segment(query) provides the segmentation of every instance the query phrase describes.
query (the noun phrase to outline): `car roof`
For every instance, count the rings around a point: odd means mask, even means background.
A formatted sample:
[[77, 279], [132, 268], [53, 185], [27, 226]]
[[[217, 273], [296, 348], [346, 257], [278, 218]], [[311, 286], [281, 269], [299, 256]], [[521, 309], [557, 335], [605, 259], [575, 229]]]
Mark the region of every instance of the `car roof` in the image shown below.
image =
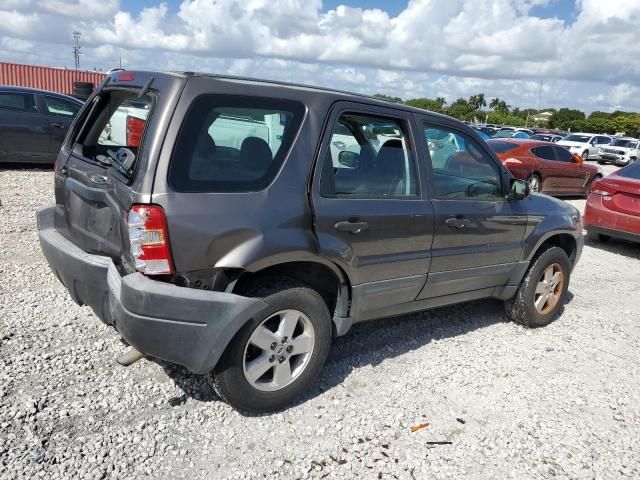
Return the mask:
[[341, 100], [361, 102], [364, 98], [373, 105], [383, 106], [414, 113], [425, 114], [449, 121], [453, 120], [458, 123], [463, 124], [463, 122], [452, 117], [432, 111], [410, 106], [405, 104], [391, 102], [368, 95], [324, 87], [273, 80], [261, 79], [238, 76], [215, 74], [199, 72], [179, 71], [177, 72], [158, 72], [160, 73], [190, 77], [205, 77], [245, 84], [262, 85], [269, 85], [285, 87], [300, 91], [306, 91], [333, 97], [337, 100]]
[[16, 86], [0, 85], [0, 92], [8, 93], [13, 92], [17, 93], [38, 94], [42, 94], [60, 97], [66, 99], [82, 104], [82, 101], [74, 97], [56, 92], [40, 89], [26, 87]]

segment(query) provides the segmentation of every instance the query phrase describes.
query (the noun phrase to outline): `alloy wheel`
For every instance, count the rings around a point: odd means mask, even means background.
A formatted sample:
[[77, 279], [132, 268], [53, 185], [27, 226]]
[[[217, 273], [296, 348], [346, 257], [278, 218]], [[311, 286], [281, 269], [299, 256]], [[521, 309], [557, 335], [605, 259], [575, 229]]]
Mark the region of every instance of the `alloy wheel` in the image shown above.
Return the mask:
[[536, 286], [534, 298], [534, 302], [536, 310], [540, 315], [545, 315], [554, 309], [560, 300], [564, 287], [564, 280], [565, 276], [562, 266], [558, 263], [554, 263], [546, 268], [543, 273]]
[[245, 347], [243, 361], [243, 368], [244, 376], [251, 386], [260, 391], [275, 391], [283, 389], [292, 383], [300, 376], [307, 366], [314, 350], [315, 340], [315, 334], [313, 326], [309, 318], [303, 313], [297, 310], [284, 310], [267, 317], [252, 333]]

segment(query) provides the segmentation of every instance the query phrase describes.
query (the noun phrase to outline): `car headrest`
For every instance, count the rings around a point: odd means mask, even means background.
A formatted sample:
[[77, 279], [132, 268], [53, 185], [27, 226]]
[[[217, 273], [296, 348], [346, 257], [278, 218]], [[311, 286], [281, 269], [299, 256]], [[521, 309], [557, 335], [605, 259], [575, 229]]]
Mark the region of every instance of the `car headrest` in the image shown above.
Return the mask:
[[403, 146], [401, 141], [397, 139], [392, 139], [386, 141], [382, 146], [379, 151], [376, 158], [376, 171], [390, 177], [400, 177], [404, 176], [405, 164], [404, 151]]
[[264, 139], [257, 137], [247, 137], [242, 141], [240, 152], [240, 158], [241, 164], [260, 172], [265, 172], [273, 160], [271, 149]]
[[195, 149], [195, 153], [203, 157], [211, 157], [215, 154], [216, 150], [216, 146], [215, 142], [208, 132], [206, 131], [199, 135], [197, 140]]

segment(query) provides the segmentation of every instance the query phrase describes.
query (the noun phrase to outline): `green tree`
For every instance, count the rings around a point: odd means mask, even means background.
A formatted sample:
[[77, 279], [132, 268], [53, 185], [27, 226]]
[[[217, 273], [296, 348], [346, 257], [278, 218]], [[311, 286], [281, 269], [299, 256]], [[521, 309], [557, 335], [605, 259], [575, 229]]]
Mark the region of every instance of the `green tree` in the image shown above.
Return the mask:
[[481, 110], [481, 108], [486, 106], [487, 104], [485, 99], [485, 95], [484, 93], [480, 93], [475, 95], [470, 96], [467, 102], [471, 110], [476, 111]]
[[405, 102], [407, 105], [432, 111], [442, 113], [444, 110], [444, 105], [445, 101], [444, 98], [431, 99], [427, 98], [418, 98], [414, 99], [410, 99]]
[[568, 130], [570, 129], [574, 131], [579, 124], [575, 123], [585, 119], [585, 113], [579, 110], [566, 108], [562, 108], [552, 114], [549, 120], [548, 125], [553, 128], [558, 128], [562, 130]]
[[377, 99], [378, 99], [395, 103], [403, 103], [403, 99], [399, 97], [393, 97], [378, 93], [377, 93], [372, 96]]
[[470, 117], [473, 112], [468, 103], [466, 99], [462, 98], [458, 98], [447, 108], [446, 113], [451, 116], [463, 120], [465, 120]]

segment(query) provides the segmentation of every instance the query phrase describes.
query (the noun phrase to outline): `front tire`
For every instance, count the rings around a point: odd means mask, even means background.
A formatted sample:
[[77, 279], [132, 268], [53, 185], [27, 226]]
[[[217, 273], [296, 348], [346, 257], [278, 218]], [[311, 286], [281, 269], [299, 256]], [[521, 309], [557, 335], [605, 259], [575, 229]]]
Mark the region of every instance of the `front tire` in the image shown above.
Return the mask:
[[589, 150], [585, 150], [584, 152], [583, 150], [582, 156], [583, 160], [588, 160], [589, 154]]
[[505, 301], [505, 309], [508, 317], [515, 322], [529, 328], [536, 328], [546, 326], [554, 320], [562, 308], [565, 299], [569, 284], [571, 267], [569, 259], [565, 251], [558, 247], [550, 247], [538, 255], [533, 262], [521, 283], [516, 295], [512, 299]]
[[303, 394], [316, 379], [327, 358], [331, 341], [331, 319], [326, 303], [316, 291], [289, 278], [264, 278], [251, 287], [248, 296], [261, 297], [268, 307], [243, 327], [233, 339], [215, 370], [208, 378], [213, 387], [222, 399], [238, 410], [249, 413], [260, 413], [281, 409]]

